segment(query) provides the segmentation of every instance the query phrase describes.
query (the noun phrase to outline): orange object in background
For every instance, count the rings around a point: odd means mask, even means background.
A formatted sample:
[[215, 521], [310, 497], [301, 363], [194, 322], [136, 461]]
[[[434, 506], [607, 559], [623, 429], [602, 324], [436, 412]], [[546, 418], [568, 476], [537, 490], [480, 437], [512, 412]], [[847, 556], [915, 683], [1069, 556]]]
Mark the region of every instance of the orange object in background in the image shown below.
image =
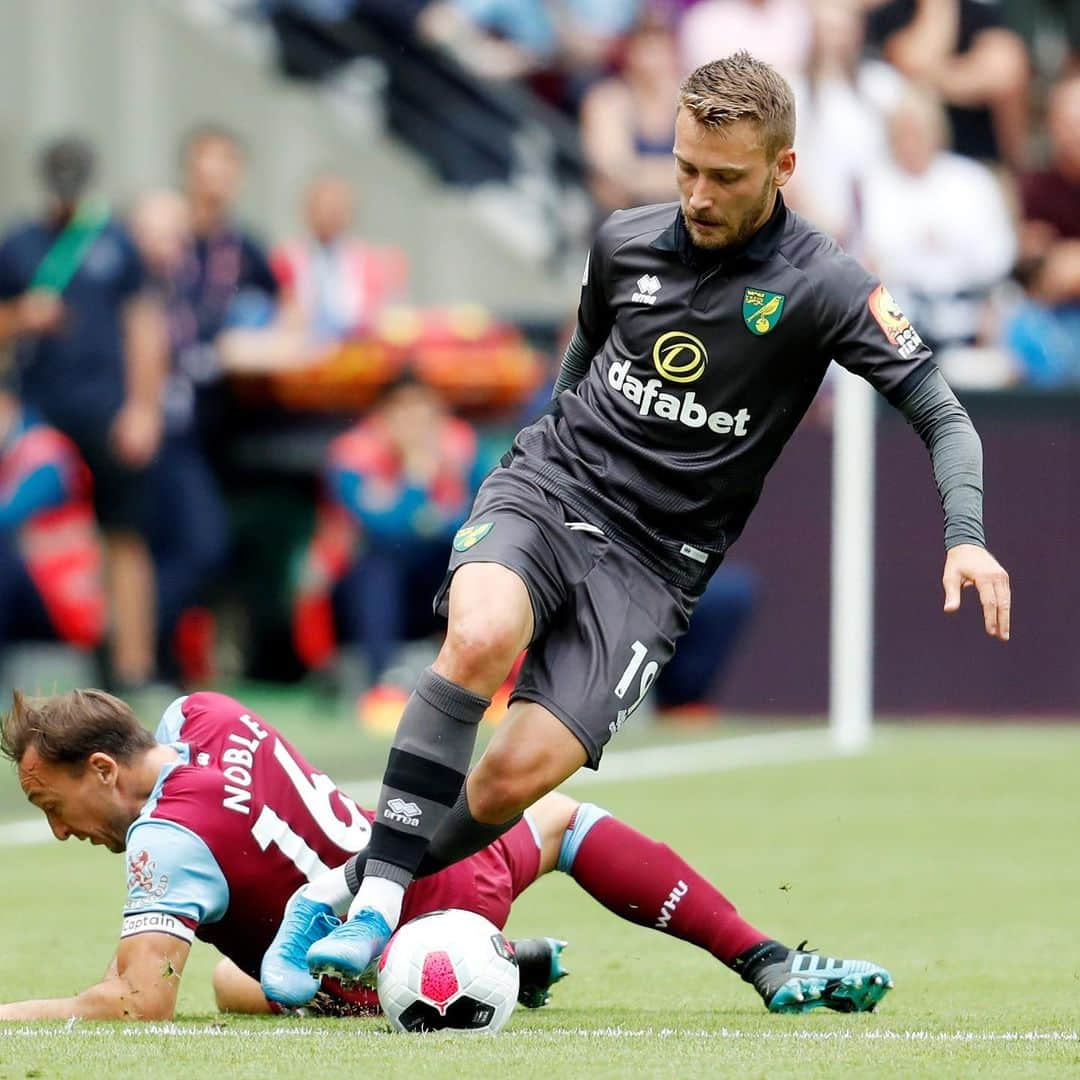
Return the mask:
[[[389, 684], [378, 684], [360, 696], [355, 705], [355, 718], [358, 726], [374, 734], [393, 736], [411, 693], [403, 687]], [[483, 722], [493, 727], [499, 725], [506, 716], [510, 697], [526, 654], [523, 652], [518, 658], [503, 683], [492, 696], [491, 702], [483, 717]]]
[[355, 412], [368, 406], [378, 393], [410, 363], [419, 378], [437, 388], [451, 406], [469, 409], [493, 409], [523, 404], [539, 386], [545, 369], [542, 356], [526, 343], [518, 327], [497, 319], [477, 304], [441, 308], [392, 307], [384, 311], [368, 335], [339, 345], [319, 361], [266, 377], [239, 379], [243, 399], [262, 398], [295, 410]]

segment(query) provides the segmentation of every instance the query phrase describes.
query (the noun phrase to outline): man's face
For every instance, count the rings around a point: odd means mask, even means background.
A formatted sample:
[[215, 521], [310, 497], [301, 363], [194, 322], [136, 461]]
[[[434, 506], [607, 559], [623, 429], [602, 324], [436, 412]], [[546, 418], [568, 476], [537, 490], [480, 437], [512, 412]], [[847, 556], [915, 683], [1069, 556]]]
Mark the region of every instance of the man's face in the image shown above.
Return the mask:
[[445, 408], [438, 396], [430, 387], [419, 383], [409, 383], [394, 390], [381, 404], [380, 413], [391, 441], [402, 451], [414, 446], [421, 440], [436, 440], [446, 418]]
[[81, 772], [74, 772], [67, 767], [46, 762], [32, 746], [23, 756], [18, 767], [19, 781], [29, 800], [44, 813], [56, 838], [63, 841], [70, 836], [106, 847], [116, 854], [124, 851], [127, 830], [138, 815], [125, 805], [117, 786], [120, 767], [114, 759], [103, 753], [92, 754]]
[[889, 145], [894, 162], [905, 172], [913, 176], [921, 176], [929, 169], [941, 147], [932, 117], [916, 104], [902, 104], [890, 117], [888, 125]]
[[310, 230], [321, 242], [328, 243], [345, 233], [351, 224], [354, 212], [352, 194], [347, 184], [336, 177], [326, 177], [315, 182], [309, 190], [307, 200], [307, 222]]
[[773, 209], [775, 191], [786, 183], [794, 170], [795, 155], [792, 149], [783, 149], [774, 160], [767, 154], [761, 130], [750, 121], [740, 120], [718, 130], [701, 125], [684, 107], [677, 116], [674, 152], [683, 218], [692, 241], [698, 248], [720, 249], [744, 243], [765, 223]]
[[171, 275], [181, 265], [190, 236], [190, 215], [187, 203], [178, 193], [167, 191], [150, 193], [140, 200], [132, 212], [130, 219], [131, 230], [144, 261], [156, 272], [165, 276]]
[[204, 199], [218, 206], [227, 207], [232, 203], [241, 180], [242, 162], [240, 151], [230, 140], [215, 136], [207, 136], [198, 140], [189, 148], [186, 165], [186, 188], [190, 197]]

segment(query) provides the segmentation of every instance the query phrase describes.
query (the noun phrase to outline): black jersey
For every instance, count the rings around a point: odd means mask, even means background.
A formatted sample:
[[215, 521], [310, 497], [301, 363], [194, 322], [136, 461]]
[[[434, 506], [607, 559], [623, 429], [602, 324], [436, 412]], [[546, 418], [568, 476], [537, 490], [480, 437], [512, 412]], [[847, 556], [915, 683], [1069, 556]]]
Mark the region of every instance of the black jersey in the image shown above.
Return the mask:
[[785, 206], [779, 195], [773, 215], [742, 250], [708, 253], [690, 244], [677, 202], [616, 212], [600, 228], [585, 266], [577, 329], [594, 357], [582, 382], [559, 396], [554, 409], [519, 434], [508, 460], [586, 520], [613, 532], [635, 548], [648, 563], [675, 583], [693, 586], [705, 579], [740, 533], [761, 492], [765, 476], [810, 405], [832, 359], [863, 377], [896, 404], [930, 371], [930, 352], [881, 283], [827, 237]]

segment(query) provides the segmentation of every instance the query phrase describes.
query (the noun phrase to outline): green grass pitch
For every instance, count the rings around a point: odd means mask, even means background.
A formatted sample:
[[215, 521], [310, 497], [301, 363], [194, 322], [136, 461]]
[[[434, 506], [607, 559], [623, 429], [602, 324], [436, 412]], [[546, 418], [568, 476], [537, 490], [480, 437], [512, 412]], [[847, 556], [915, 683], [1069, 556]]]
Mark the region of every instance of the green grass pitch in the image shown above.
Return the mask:
[[[1080, 1075], [1080, 728], [971, 726], [882, 728], [868, 756], [749, 768], [722, 774], [591, 785], [576, 792], [674, 845], [724, 890], [756, 925], [792, 943], [806, 937], [821, 950], [874, 958], [890, 968], [898, 985], [875, 1015], [769, 1016], [753, 992], [707, 956], [681, 943], [618, 921], [558, 874], [537, 884], [515, 907], [509, 932], [566, 936], [571, 974], [545, 1010], [516, 1012], [506, 1033], [494, 1038], [389, 1035], [379, 1021], [236, 1019], [214, 1016], [209, 980], [214, 950], [198, 944], [184, 978], [177, 1024], [151, 1027], [117, 1024], [0, 1025], [0, 1080], [33, 1077], [367, 1077], [801, 1077], [842, 1075], [1063, 1077]], [[124, 885], [121, 859], [70, 843], [0, 849], [0, 1000], [73, 993], [100, 976], [115, 944]], [[21, 816], [6, 775], [0, 778], [3, 811]]]

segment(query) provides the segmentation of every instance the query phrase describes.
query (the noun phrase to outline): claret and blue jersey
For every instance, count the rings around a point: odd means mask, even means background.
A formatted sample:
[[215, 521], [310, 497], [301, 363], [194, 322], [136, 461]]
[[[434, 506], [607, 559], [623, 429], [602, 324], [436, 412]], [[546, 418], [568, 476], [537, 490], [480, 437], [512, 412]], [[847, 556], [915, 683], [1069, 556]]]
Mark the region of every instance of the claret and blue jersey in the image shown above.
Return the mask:
[[155, 737], [178, 750], [178, 759], [164, 766], [148, 801], [127, 834], [128, 893], [121, 936], [151, 931], [169, 933], [188, 941], [197, 936], [212, 943], [248, 973], [257, 976], [261, 956], [272, 939], [288, 897], [309, 878], [339, 864], [366, 846], [370, 833], [369, 817], [326, 776], [316, 771], [281, 734], [233, 699], [215, 693], [197, 693], [178, 700], [166, 711]]
[[[210, 943], [252, 977], [258, 978], [261, 961], [277, 930], [288, 898], [304, 883], [367, 848], [372, 812], [362, 808], [312, 765], [268, 722], [225, 694], [199, 692], [179, 699], [165, 712], [155, 737], [174, 748], [178, 756], [162, 768], [152, 792], [126, 837], [127, 894], [121, 936], [162, 932], [190, 942], [196, 937]], [[402, 921], [430, 911], [459, 906], [478, 912], [500, 927], [506, 922], [513, 898], [536, 878], [540, 852], [533, 828], [526, 819], [486, 850], [412, 884], [406, 895]]]

